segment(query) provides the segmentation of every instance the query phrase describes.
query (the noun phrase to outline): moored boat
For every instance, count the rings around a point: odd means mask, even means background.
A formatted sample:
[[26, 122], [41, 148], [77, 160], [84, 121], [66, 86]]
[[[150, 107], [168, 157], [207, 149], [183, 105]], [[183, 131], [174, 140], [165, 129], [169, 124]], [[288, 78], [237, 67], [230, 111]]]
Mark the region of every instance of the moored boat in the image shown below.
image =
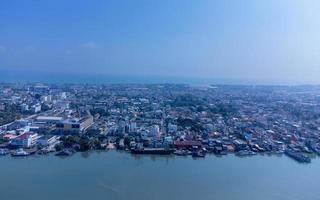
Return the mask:
[[252, 156], [258, 154], [255, 152], [246, 150], [243, 150], [236, 152], [235, 155], [238, 156], [242, 157], [247, 156]]
[[205, 153], [200, 151], [197, 151], [192, 153], [192, 157], [197, 157], [204, 158], [205, 157]]
[[11, 153], [11, 156], [16, 157], [20, 157], [29, 156], [30, 154], [22, 149], [22, 148], [19, 149]]
[[140, 149], [134, 148], [136, 149], [132, 149], [131, 152], [133, 154], [151, 154], [164, 155], [168, 155], [173, 153], [175, 151], [171, 149], [159, 148], [144, 148]]
[[38, 148], [36, 147], [32, 147], [34, 148], [25, 149], [24, 151], [30, 154], [30, 155], [35, 154], [38, 150]]
[[187, 151], [185, 150], [176, 150], [176, 152], [175, 150], [173, 154], [177, 155], [178, 156], [187, 156], [191, 154]]

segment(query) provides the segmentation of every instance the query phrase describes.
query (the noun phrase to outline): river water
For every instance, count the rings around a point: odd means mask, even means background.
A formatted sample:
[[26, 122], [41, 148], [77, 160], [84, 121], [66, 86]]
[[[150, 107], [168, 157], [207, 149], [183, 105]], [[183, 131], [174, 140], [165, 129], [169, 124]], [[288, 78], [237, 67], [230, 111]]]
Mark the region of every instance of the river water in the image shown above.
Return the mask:
[[219, 157], [209, 155], [204, 159], [194, 159], [190, 157], [132, 155], [124, 152], [110, 151], [103, 152], [77, 153], [71, 157], [61, 158], [53, 155], [28, 157], [24, 158], [0, 157], [0, 200], [99, 200], [103, 199], [110, 200], [177, 200], [193, 200], [197, 199], [206, 200], [246, 200], [250, 199], [265, 200], [320, 200], [320, 158], [313, 159], [311, 164], [300, 164], [284, 156], [257, 156], [242, 158], [231, 155]]

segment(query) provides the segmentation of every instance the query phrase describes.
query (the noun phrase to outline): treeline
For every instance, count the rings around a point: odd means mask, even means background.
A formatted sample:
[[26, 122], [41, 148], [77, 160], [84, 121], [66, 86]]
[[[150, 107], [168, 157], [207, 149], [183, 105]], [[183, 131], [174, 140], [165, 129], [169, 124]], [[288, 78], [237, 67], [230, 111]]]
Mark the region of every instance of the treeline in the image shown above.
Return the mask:
[[22, 113], [21, 112], [20, 106], [19, 106], [15, 104], [5, 104], [5, 109], [2, 111], [0, 111], [0, 125], [2, 125], [15, 121], [17, 119], [21, 118]]

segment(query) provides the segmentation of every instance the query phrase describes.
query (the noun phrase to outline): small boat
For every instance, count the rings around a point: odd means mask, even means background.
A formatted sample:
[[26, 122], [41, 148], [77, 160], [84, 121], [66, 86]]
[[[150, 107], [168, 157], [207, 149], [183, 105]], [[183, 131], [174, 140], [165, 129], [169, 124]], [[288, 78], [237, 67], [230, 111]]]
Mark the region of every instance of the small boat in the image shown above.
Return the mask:
[[245, 150], [240, 151], [236, 152], [236, 156], [243, 157], [248, 156], [252, 156], [258, 154], [256, 152]]
[[17, 150], [12, 153], [11, 156], [16, 157], [20, 157], [29, 156], [30, 154], [25, 151], [21, 148]]
[[192, 153], [192, 157], [197, 157], [204, 158], [205, 157], [205, 153], [203, 152], [197, 151], [199, 152], [194, 152]]
[[30, 155], [35, 154], [38, 150], [38, 148], [34, 147], [33, 148], [25, 149], [24, 151], [30, 154]]
[[178, 150], [174, 151], [174, 154], [178, 156], [188, 156], [189, 155], [188, 151], [182, 150]]

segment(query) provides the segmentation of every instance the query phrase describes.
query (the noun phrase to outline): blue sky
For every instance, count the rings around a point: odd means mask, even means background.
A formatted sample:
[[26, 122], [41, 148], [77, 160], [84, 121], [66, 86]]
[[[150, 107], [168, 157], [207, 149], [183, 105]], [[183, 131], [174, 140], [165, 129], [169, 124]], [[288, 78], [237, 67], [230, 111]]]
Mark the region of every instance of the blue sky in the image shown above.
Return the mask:
[[209, 80], [213, 82], [272, 84], [291, 84], [320, 83], [320, 1], [316, 0], [198, 0], [65, 0], [30, 0], [26, 1], [12, 0], [0, 0], [0, 71], [2, 80], [9, 76], [15, 78], [26, 77], [70, 75], [82, 77], [98, 76], [139, 77], [145, 79], [156, 77], [163, 81], [196, 79]]

